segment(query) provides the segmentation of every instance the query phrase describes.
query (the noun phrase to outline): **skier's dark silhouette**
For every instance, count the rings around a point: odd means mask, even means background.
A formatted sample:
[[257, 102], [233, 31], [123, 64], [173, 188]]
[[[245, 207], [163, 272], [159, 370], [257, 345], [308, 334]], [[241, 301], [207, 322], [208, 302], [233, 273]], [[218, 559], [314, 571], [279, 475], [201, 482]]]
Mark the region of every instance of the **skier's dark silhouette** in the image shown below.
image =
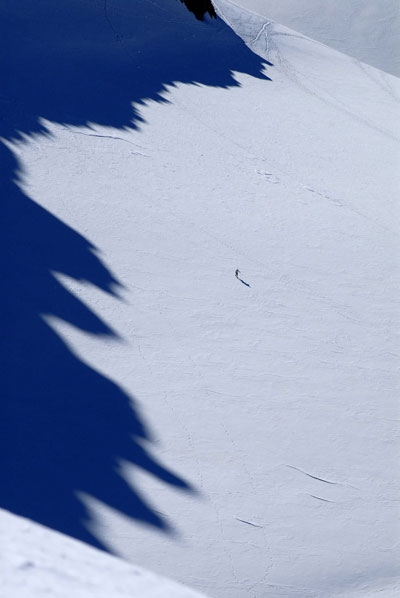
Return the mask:
[[235, 271], [235, 276], [241, 283], [250, 288], [250, 284], [247, 283], [239, 277], [240, 271], [241, 270], [237, 269]]

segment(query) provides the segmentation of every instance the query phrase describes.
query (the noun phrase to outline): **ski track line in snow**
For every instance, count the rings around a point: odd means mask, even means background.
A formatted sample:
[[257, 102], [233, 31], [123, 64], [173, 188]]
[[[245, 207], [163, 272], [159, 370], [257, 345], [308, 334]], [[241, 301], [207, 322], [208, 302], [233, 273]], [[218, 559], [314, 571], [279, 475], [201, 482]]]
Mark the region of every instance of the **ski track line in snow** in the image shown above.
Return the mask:
[[[292, 465], [285, 464], [285, 467], [293, 469], [311, 478], [326, 484], [347, 487], [352, 488], [356, 490], [359, 490], [356, 487], [349, 484], [342, 483], [333, 481], [327, 480], [318, 476], [311, 474], [300, 468]], [[314, 497], [317, 498], [319, 497]]]
[[[269, 184], [281, 184], [288, 193], [295, 191], [307, 191], [320, 197], [328, 201], [338, 209], [345, 209], [368, 222], [380, 227], [383, 230], [397, 237], [400, 236], [396, 229], [392, 229], [381, 223], [378, 219], [368, 215], [358, 209], [347, 200], [345, 201], [336, 197], [332, 197], [327, 193], [314, 188], [314, 187], [298, 178], [286, 168], [270, 158], [254, 154], [250, 147], [243, 145], [222, 132], [211, 126], [207, 122], [185, 106], [175, 97], [173, 102], [183, 111], [196, 121], [213, 133], [219, 138], [245, 153], [248, 157], [256, 162], [263, 162], [268, 168], [268, 172], [256, 168], [255, 170], [260, 176], [264, 176]], [[306, 87], [299, 83], [304, 90], [315, 97], [320, 97], [308, 91]], [[308, 201], [302, 201], [303, 205], [308, 205]], [[395, 141], [399, 141], [395, 136]], [[328, 106], [332, 105], [328, 102]]]
[[[270, 562], [261, 578], [247, 586], [249, 590], [253, 591], [262, 584], [265, 584], [274, 566], [274, 562], [271, 555], [271, 549], [268, 542], [266, 531], [263, 526], [255, 524], [241, 518], [235, 517], [236, 520], [249, 525], [253, 527], [262, 529], [264, 538], [263, 547], [265, 561], [268, 558]], [[245, 464], [245, 453], [240, 449], [222, 420], [221, 427], [223, 432], [229, 443], [233, 448], [235, 454], [242, 453], [242, 458], [240, 461], [241, 467], [244, 474], [248, 480], [248, 485], [252, 487], [254, 494], [256, 491], [253, 478]], [[226, 542], [228, 539], [225, 534], [225, 527], [222, 509], [212, 501], [211, 497], [208, 497], [216, 513], [220, 535]], [[202, 385], [201, 388], [208, 394], [209, 392], [219, 394], [224, 394], [206, 388], [203, 375], [200, 369], [191, 356], [189, 358], [193, 364], [198, 378]], [[230, 565], [232, 576], [238, 586], [243, 585], [242, 581], [237, 577], [235, 562], [230, 554]], [[201, 471], [200, 462], [196, 456], [198, 464], [198, 471]], [[193, 439], [189, 437], [190, 441], [193, 447]], [[201, 488], [205, 489], [204, 484]], [[166, 396], [163, 398], [167, 401]]]
[[[300, 77], [295, 68], [293, 68], [288, 60], [284, 57], [277, 44], [273, 41], [273, 37], [293, 37], [308, 41], [308, 39], [294, 34], [287, 33], [271, 30], [270, 23], [264, 30], [265, 34], [269, 39], [267, 46], [273, 54], [273, 57], [268, 56], [267, 59], [272, 62], [276, 57], [283, 73], [285, 73], [289, 80], [301, 89], [307, 94], [319, 100], [326, 105], [335, 109], [341, 113], [346, 114], [354, 121], [362, 124], [380, 133], [397, 142], [400, 142], [400, 139], [389, 131], [383, 129], [371, 122], [367, 119], [355, 113], [336, 97], [326, 90], [322, 90], [317, 86], [315, 91], [311, 87], [303, 82], [305, 78], [304, 74]], [[309, 83], [313, 82], [309, 77]]]
[[[121, 141], [129, 144], [135, 147], [141, 148], [141, 146], [127, 139], [117, 136], [109, 135], [105, 135], [93, 133], [87, 133], [83, 131], [74, 131], [67, 127], [62, 127], [62, 131], [63, 130], [73, 135], [81, 135], [89, 137], [93, 137], [112, 140], [117, 141]], [[139, 151], [135, 151], [130, 153], [136, 155], [148, 158], [152, 157]]]
[[[234, 288], [234, 293], [241, 298], [242, 306], [239, 305], [239, 311], [244, 311], [248, 305], [251, 309], [253, 302], [253, 307], [261, 306], [263, 309], [263, 314], [268, 313], [276, 317], [282, 319], [282, 314], [278, 313], [279, 307], [273, 300], [282, 289], [293, 288], [302, 289], [302, 293], [307, 296], [314, 299], [316, 304], [321, 306], [326, 305], [334, 308], [335, 303], [325, 296], [320, 296], [318, 301], [318, 294], [313, 293], [312, 288], [312, 282], [303, 282], [300, 280], [302, 272], [298, 270], [299, 265], [295, 263], [297, 270], [290, 276], [279, 276], [279, 271], [276, 267], [268, 268], [264, 262], [248, 256], [252, 253], [257, 255], [257, 247], [250, 245], [250, 251], [246, 251], [246, 238], [243, 240], [237, 240], [228, 229], [221, 230], [222, 233], [213, 234], [208, 231], [206, 223], [202, 228], [185, 208], [179, 211], [179, 198], [178, 194], [174, 194], [172, 207], [171, 208], [165, 195], [161, 202], [160, 216], [158, 216], [159, 223], [162, 222], [163, 218], [168, 212], [172, 215], [171, 218], [177, 220], [185, 228], [189, 231], [190, 227], [197, 232], [200, 241], [202, 235], [208, 235], [209, 239], [214, 239], [213, 244], [217, 250], [222, 245], [231, 250], [229, 252], [225, 249], [222, 253], [234, 257], [240, 254], [254, 264], [258, 263], [260, 271], [256, 273], [261, 278], [263, 273], [269, 269], [274, 278], [270, 283], [275, 293], [270, 299], [267, 292], [261, 292], [257, 286], [257, 278], [254, 274], [255, 283], [251, 278], [252, 290], [243, 289], [241, 285], [238, 289]], [[260, 598], [266, 590], [263, 583], [270, 577], [271, 571], [274, 565], [270, 557], [271, 553], [271, 546], [274, 547], [273, 538], [267, 537], [267, 532], [264, 528], [269, 524], [262, 525], [258, 525], [250, 520], [253, 518], [257, 521], [258, 510], [254, 508], [255, 512], [251, 512], [251, 499], [247, 504], [246, 509], [239, 513], [226, 513], [226, 502], [218, 502], [220, 495], [216, 495], [212, 493], [214, 489], [212, 483], [210, 495], [206, 497], [210, 503], [211, 509], [215, 511], [216, 527], [220, 529], [220, 533], [225, 545], [229, 542], [232, 543], [232, 538], [228, 527], [229, 523], [233, 518], [240, 523], [235, 526], [239, 531], [237, 543], [241, 544], [240, 549], [245, 549], [243, 539], [247, 537], [255, 539], [252, 545], [255, 549], [253, 553], [257, 559], [261, 559], [264, 565], [267, 570], [261, 568], [263, 565], [260, 566], [259, 573], [252, 582], [240, 579], [241, 566], [240, 553], [238, 558], [232, 550], [226, 557], [226, 561], [230, 561], [226, 568], [232, 571], [232, 577], [236, 584], [241, 585], [246, 584], [245, 589], [253, 590], [252, 594], [253, 598]], [[209, 487], [205, 486], [202, 480], [202, 476], [206, 476], [205, 468], [204, 464], [201, 460], [199, 448], [199, 437], [195, 432], [191, 435], [195, 429], [196, 422], [193, 424], [185, 418], [184, 406], [179, 403], [174, 396], [166, 392], [160, 400], [164, 400], [165, 409], [173, 413], [173, 417], [179, 421], [178, 429], [182, 430], [182, 433], [187, 441], [190, 457], [187, 462], [193, 466], [200, 479], [202, 489], [209, 490]], [[246, 490], [250, 487], [251, 492], [250, 495], [260, 491], [259, 484], [257, 480], [256, 472], [252, 471], [252, 464], [246, 451], [245, 445], [241, 443], [232, 426], [224, 420], [217, 427], [218, 434], [223, 431], [227, 439], [226, 444], [231, 447], [232, 452], [240, 457], [237, 469], [238, 476], [244, 476], [239, 480], [243, 487], [247, 487]], [[295, 188], [300, 188], [299, 182], [295, 180], [295, 175], [288, 174], [281, 178], [279, 178], [271, 172], [264, 173], [258, 172], [256, 173], [265, 176], [269, 183], [274, 184], [282, 184], [286, 189], [290, 189], [293, 194]], [[198, 380], [202, 383], [207, 382], [207, 374], [203, 375], [206, 369], [202, 365], [201, 358], [197, 358], [193, 352], [194, 358], [189, 350], [188, 358], [192, 362]], [[144, 357], [139, 344], [140, 338], [139, 336], [138, 349], [142, 358], [149, 366], [150, 371], [156, 372], [157, 366], [157, 360], [148, 353], [150, 343], [147, 347], [145, 341], [143, 344]], [[293, 465], [282, 465], [285, 467], [293, 469], [307, 476], [313, 480], [326, 484], [340, 486], [345, 485], [335, 481], [331, 481], [317, 476], [307, 472]], [[228, 146], [235, 143], [237, 148], [242, 148], [245, 157], [249, 150], [229, 138], [230, 132], [226, 135], [219, 134], [217, 128], [208, 127], [217, 135], [226, 140]], [[124, 141], [133, 145], [135, 144], [121, 137], [115, 137], [111, 135], [100, 135], [87, 133], [79, 131], [69, 131], [73, 134], [79, 134], [94, 137]], [[287, 336], [290, 331], [297, 330], [302, 332], [303, 339], [306, 331], [294, 327], [295, 322], [290, 322], [286, 325], [280, 323], [279, 329], [283, 332], [283, 336]], [[315, 483], [303, 480], [295, 474], [288, 474], [284, 477], [291, 478], [294, 483], [301, 486], [303, 481], [304, 486], [310, 486], [315, 487]], [[279, 376], [287, 380], [295, 380], [302, 378], [279, 374], [274, 374], [262, 371], [262, 376]], [[300, 320], [298, 313], [301, 313], [301, 307], [297, 310], [293, 307], [294, 314], [285, 314], [287, 319]], [[305, 195], [304, 191], [317, 194], [335, 203], [335, 200], [331, 200], [327, 195], [323, 195], [311, 188], [303, 187], [303, 196]], [[243, 367], [242, 369], [246, 376], [243, 374], [242, 379], [244, 380], [251, 375], [252, 369]], [[306, 494], [316, 500], [326, 502], [334, 502], [312, 494]], [[163, 297], [168, 296], [172, 297], [173, 295], [160, 289], [154, 291]], [[343, 311], [353, 311], [351, 305], [341, 305]], [[286, 311], [290, 311], [290, 300], [283, 299], [288, 305], [283, 306]], [[346, 209], [350, 210], [350, 206], [345, 206], [340, 202], [337, 204], [339, 209]], [[183, 257], [168, 256], [168, 259], [181, 260], [185, 261]], [[224, 269], [228, 260], [224, 257], [220, 264]], [[246, 159], [245, 168], [252, 165], [250, 158]], [[235, 517], [236, 514], [248, 515], [249, 519], [243, 518]], [[256, 38], [263, 34], [265, 24], [260, 30]], [[265, 307], [276, 310], [277, 314], [272, 311], [266, 311]], [[151, 256], [157, 255], [157, 253], [151, 251], [147, 254]], [[356, 322], [362, 322], [362, 320], [357, 320], [348, 316], [348, 318]], [[300, 589], [296, 588], [299, 598], [302, 594]], [[118, 39], [118, 43], [125, 43], [128, 38], [124, 40]], [[155, 292], [151, 289], [145, 289], [148, 294]], [[185, 300], [195, 301], [195, 299], [187, 296]], [[228, 213], [230, 206], [228, 205], [223, 209]], [[107, 0], [105, 0], [104, 6], [107, 14]], [[205, 389], [208, 392], [215, 392], [218, 394], [226, 394], [210, 390]], [[237, 284], [233, 279], [233, 267], [232, 270], [232, 284]], [[314, 509], [318, 508], [317, 503], [312, 503]], [[151, 338], [151, 333], [141, 338]], [[239, 151], [236, 150], [235, 158], [239, 157]], [[250, 528], [260, 528], [264, 531], [253, 530]], [[272, 552], [274, 558], [279, 559], [279, 556]], [[265, 159], [260, 159], [269, 165], [269, 162]], [[168, 354], [163, 358], [167, 363]], [[268, 179], [276, 176], [276, 181]], [[242, 295], [242, 292], [246, 293], [250, 292], [250, 295]], [[211, 531], [206, 533], [213, 534], [211, 521]], [[244, 528], [242, 524], [250, 526], [249, 528]], [[294, 186], [289, 187], [292, 179]], [[324, 509], [323, 505], [319, 505], [320, 510]], [[223, 307], [223, 301], [220, 301], [219, 305]], [[336, 304], [336, 308], [340, 309], [340, 304]], [[292, 351], [288, 351], [287, 355], [292, 355]], [[316, 204], [310, 200], [309, 204], [314, 205]], [[321, 361], [321, 363], [331, 363], [328, 361]], [[268, 45], [268, 37], [266, 34], [266, 42]], [[214, 343], [220, 339], [212, 339]], [[164, 452], [168, 457], [168, 449]], [[169, 318], [169, 314], [165, 313], [166, 318]], [[143, 387], [145, 393], [148, 387]], [[258, 375], [256, 368], [253, 372]], [[280, 159], [281, 165], [285, 161]], [[325, 488], [318, 485], [318, 489]], [[256, 545], [256, 538], [260, 544]], [[107, 150], [110, 146], [105, 144]], [[269, 192], [269, 188], [265, 194], [266, 196]], [[214, 232], [219, 230], [214, 227]], [[289, 160], [286, 166], [290, 166]], [[322, 187], [326, 184], [322, 181]], [[349, 216], [345, 212], [344, 217]], [[177, 359], [175, 365], [179, 365]], [[128, 150], [125, 145], [123, 149]], [[252, 158], [256, 159], [254, 153]], [[167, 309], [164, 305], [160, 307]], [[139, 155], [146, 155], [135, 152]], [[222, 261], [227, 262], [222, 265]], [[272, 301], [273, 306], [269, 306]], [[225, 395], [229, 397], [235, 395]], [[183, 422], [187, 422], [186, 427]], [[337, 476], [333, 474], [333, 479]], [[261, 512], [262, 517], [261, 522], [264, 517]], [[243, 247], [237, 247], [238, 244]], [[232, 256], [232, 250], [235, 254]], [[175, 395], [178, 396], [178, 390]], [[329, 489], [325, 487], [326, 492]], [[253, 533], [258, 536], [252, 536]], [[236, 525], [233, 520], [232, 524]], [[172, 334], [175, 335], [175, 330]], [[205, 390], [201, 389], [202, 393]], [[258, 556], [255, 552], [258, 551]], [[299, 196], [300, 203], [302, 203]]]
[[[327, 296], [316, 294], [314, 290], [309, 290], [295, 279], [286, 275], [281, 275], [277, 269], [273, 270], [270, 266], [268, 269], [271, 277], [287, 288], [295, 289], [300, 294], [307, 299], [317, 300], [333, 311], [338, 315], [350, 321], [375, 328], [375, 324], [360, 320], [350, 315], [342, 312], [348, 307], [342, 305], [336, 304]], [[227, 248], [230, 252], [236, 255], [241, 255], [251, 263], [258, 265], [262, 271], [266, 269], [265, 264], [261, 262], [253, 256], [251, 256], [244, 250], [214, 235], [200, 226], [191, 223], [194, 228], [200, 230], [206, 235]], [[251, 293], [259, 297], [258, 305], [265, 307], [265, 302], [255, 290], [253, 285]], [[297, 317], [289, 315], [286, 317]]]
[[332, 485], [338, 485], [337, 482], [330, 481], [322, 478], [318, 476], [313, 475], [295, 466], [290, 465], [286, 465], [286, 467], [296, 470], [311, 478], [324, 483]]
[[[318, 93], [306, 85], [300, 80], [297, 72], [284, 57], [282, 53], [272, 39], [274, 36], [295, 38], [319, 45], [324, 46], [322, 43], [295, 33], [275, 32], [273, 29], [273, 23], [266, 21], [260, 29], [257, 35], [247, 44], [257, 53], [255, 47], [261, 36], [265, 33], [265, 49], [262, 56], [272, 63], [276, 55], [281, 69], [287, 76], [290, 81], [302, 89], [306, 94], [318, 99], [327, 105], [345, 113], [353, 119], [400, 143], [400, 139], [390, 132], [380, 128], [366, 119], [364, 119], [347, 108], [341, 101], [325, 90], [322, 91], [329, 97], [324, 99], [320, 94], [321, 90], [317, 88]], [[367, 74], [366, 69], [362, 67], [360, 61], [353, 59], [367, 75], [380, 89], [386, 92], [398, 102], [398, 98], [388, 84], [384, 86], [379, 84], [372, 76]], [[233, 30], [235, 30], [230, 21], [226, 18], [221, 9], [219, 9], [221, 16]], [[305, 79], [303, 74], [302, 79]]]
[[[238, 517], [234, 517], [239, 521], [255, 528], [261, 529], [264, 540], [263, 545], [263, 558], [266, 569], [262, 577], [247, 586], [251, 591], [255, 591], [260, 586], [265, 584], [270, 576], [275, 565], [275, 562], [272, 555], [272, 550], [267, 536], [267, 532], [264, 526], [251, 523], [248, 521]], [[222, 427], [226, 436], [234, 448], [236, 454], [241, 453], [242, 457], [241, 461], [242, 469], [247, 476], [249, 487], [250, 485], [255, 495], [256, 489], [253, 478], [245, 463], [245, 455], [243, 450], [238, 451], [237, 445], [235, 441], [224, 424], [222, 424]], [[268, 557], [269, 562], [267, 565], [266, 561]], [[240, 588], [240, 580], [238, 580], [239, 586]]]
[[187, 438], [189, 446], [192, 452], [193, 460], [196, 465], [196, 470], [199, 475], [199, 480], [196, 485], [196, 488], [200, 488], [197, 491], [200, 496], [205, 494], [206, 485], [203, 477], [201, 463], [194, 442], [193, 437], [180, 413], [180, 410], [175, 408], [175, 402], [168, 399], [169, 394], [167, 392], [163, 392], [161, 396], [164, 403], [169, 411], [174, 414], [174, 416], [179, 424], [184, 436]]
[[321, 497], [315, 496], [317, 495], [309, 494], [307, 492], [307, 496], [309, 496], [320, 501], [333, 504], [336, 504], [335, 501], [332, 501]]
[[[360, 324], [374, 326], [368, 322], [362, 321], [342, 311], [346, 310], [346, 306], [334, 304], [329, 297], [321, 295], [309, 290], [302, 284], [291, 277], [280, 274], [280, 270], [273, 268], [269, 265], [267, 269], [269, 270], [269, 275], [287, 288], [291, 287], [308, 299], [318, 300], [343, 318]], [[213, 234], [197, 223], [191, 220], [164, 204], [164, 209], [166, 209], [174, 219], [177, 219], [197, 231], [201, 230], [203, 234], [212, 239], [229, 250], [229, 254], [240, 255], [251, 263], [257, 264], [263, 272], [266, 268], [265, 263], [250, 255], [243, 249], [232, 243]], [[203, 122], [203, 125], [212, 130], [216, 135], [221, 137], [235, 146], [247, 152], [247, 148], [243, 147], [226, 136], [221, 134]], [[306, 189], [310, 192], [316, 193], [317, 192], [298, 183], [293, 178], [293, 184], [298, 188]], [[88, 136], [93, 136], [90, 134], [65, 128], [63, 129], [72, 134], [80, 134]], [[141, 146], [123, 138], [117, 138], [140, 148]], [[259, 298], [258, 304], [264, 307], [266, 303], [264, 299]], [[94, 136], [116, 139], [116, 137], [99, 135], [95, 134]], [[355, 212], [369, 220], [371, 219], [355, 210]], [[292, 178], [288, 173], [286, 176]], [[253, 288], [250, 292], [255, 292]], [[260, 158], [264, 161], [266, 159]], [[288, 188], [286, 184], [283, 185]]]
[[[262, 577], [247, 587], [253, 592], [259, 585], [265, 583], [269, 576], [274, 565], [274, 562], [271, 555], [271, 549], [268, 543], [268, 538], [263, 526], [257, 525], [245, 520], [235, 517], [235, 519], [241, 522], [257, 528], [263, 529], [263, 534], [264, 538], [263, 547], [265, 559], [269, 559], [270, 563]], [[228, 441], [232, 445], [235, 454], [242, 453], [241, 465], [242, 469], [248, 480], [248, 483], [252, 488], [255, 493], [256, 490], [252, 476], [245, 464], [245, 456], [242, 450], [238, 450], [237, 444], [225, 425], [221, 420], [221, 427], [224, 434]], [[227, 540], [224, 530], [224, 525], [221, 508], [212, 502], [214, 508], [217, 516], [221, 537]], [[193, 364], [199, 380], [202, 385], [202, 390], [206, 392], [214, 392], [218, 394], [223, 394], [207, 389], [204, 384], [204, 377], [200, 369], [191, 356], [189, 358]], [[243, 583], [237, 576], [235, 564], [230, 554], [230, 565], [233, 578], [238, 586]], [[200, 472], [200, 462], [198, 462]]]
[[[267, 533], [264, 526], [257, 526], [248, 522], [248, 521], [236, 517], [236, 519], [253, 527], [258, 527], [263, 530], [262, 533], [264, 538], [263, 549], [265, 554], [264, 557], [269, 559], [269, 566], [265, 562], [266, 570], [262, 577], [247, 587], [253, 591], [261, 584], [265, 584], [275, 565], [275, 561], [273, 560], [271, 547], [268, 541]], [[244, 449], [238, 448], [237, 444], [225, 425], [221, 422], [222, 427], [226, 437], [234, 449], [234, 454], [241, 454], [241, 467], [248, 480], [248, 484], [252, 489], [253, 493], [256, 494], [256, 490], [253, 477], [246, 465], [246, 455], [243, 450]]]
[[[361, 320], [346, 312], [350, 306], [334, 303], [330, 297], [317, 293], [312, 289], [307, 289], [305, 285], [301, 283], [296, 279], [290, 276], [281, 274], [279, 269], [269, 266], [266, 268], [265, 264], [253, 256], [251, 256], [243, 249], [211, 233], [202, 226], [164, 204], [164, 208], [170, 215], [174, 219], [180, 220], [187, 228], [193, 228], [196, 232], [200, 231], [204, 234], [229, 250], [229, 255], [240, 255], [249, 262], [257, 265], [263, 271], [268, 270], [271, 278], [277, 283], [283, 285], [288, 289], [294, 290], [307, 299], [313, 301], [317, 301], [334, 312], [337, 315], [349, 321], [375, 329], [375, 323], [364, 320]], [[257, 302], [259, 307], [265, 308], [265, 299], [255, 290], [254, 286], [246, 291], [259, 298]]]
[[[220, 537], [226, 545], [229, 539], [225, 533], [225, 528], [223, 516], [224, 511], [213, 501], [212, 497], [207, 494], [208, 499], [213, 508], [216, 515], [216, 520], [219, 529]], [[229, 564], [231, 573], [231, 577], [236, 586], [240, 586], [241, 582], [238, 578], [235, 565], [233, 558], [233, 554], [229, 552]], [[196, 375], [202, 384], [204, 380], [201, 370], [190, 355], [188, 356], [194, 366]], [[192, 437], [188, 434], [188, 438], [191, 444], [196, 459], [199, 473], [202, 470], [200, 461], [197, 456], [198, 452], [195, 449]], [[221, 426], [226, 434], [226, 428], [221, 421]], [[202, 478], [202, 487], [205, 491], [206, 487]], [[164, 397], [167, 403], [166, 395]]]
[[[377, 88], [386, 93], [397, 103], [400, 103], [400, 98], [395, 92], [387, 80], [387, 73], [383, 71], [376, 69], [372, 70], [369, 66], [358, 60], [354, 58], [353, 60], [353, 64], [360, 69], [365, 77], [375, 84]], [[373, 76], [373, 72], [377, 76], [375, 77]]]
[[242, 519], [238, 517], [235, 517], [236, 520], [243, 523], [256, 528], [263, 528], [264, 526], [256, 524], [246, 520]]

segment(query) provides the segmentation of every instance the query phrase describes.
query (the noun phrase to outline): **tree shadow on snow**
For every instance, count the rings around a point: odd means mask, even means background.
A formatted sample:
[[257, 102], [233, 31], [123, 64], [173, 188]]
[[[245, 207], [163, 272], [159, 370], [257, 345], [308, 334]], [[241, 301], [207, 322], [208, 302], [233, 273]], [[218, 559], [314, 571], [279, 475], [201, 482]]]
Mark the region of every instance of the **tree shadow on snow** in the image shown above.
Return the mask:
[[[3, 377], [0, 389], [0, 428], [1, 482], [0, 506], [101, 548], [106, 548], [89, 529], [90, 516], [78, 493], [86, 493], [129, 516], [166, 531], [173, 531], [134, 486], [126, 483], [118, 468], [122, 459], [143, 469], [165, 483], [191, 492], [190, 484], [158, 463], [150, 451], [151, 438], [134, 399], [74, 355], [59, 335], [46, 322], [43, 315], [55, 316], [93, 335], [116, 335], [108, 325], [56, 280], [54, 271], [87, 282], [117, 297], [119, 285], [90, 242], [26, 195], [19, 184], [21, 168], [5, 142], [0, 144], [1, 246], [3, 287], [0, 303], [1, 333], [0, 355]], [[267, 80], [263, 70], [266, 64], [243, 44], [221, 20], [198, 23], [179, 1], [173, 0], [60, 0], [56, 2], [23, 0], [0, 7], [0, 81], [0, 137], [10, 140], [34, 133], [48, 134], [41, 118], [68, 126], [93, 123], [115, 127], [137, 127], [141, 118], [131, 102], [139, 104], [147, 99], [166, 101], [160, 94], [176, 82], [222, 87], [238, 86], [231, 72], [237, 71]]]

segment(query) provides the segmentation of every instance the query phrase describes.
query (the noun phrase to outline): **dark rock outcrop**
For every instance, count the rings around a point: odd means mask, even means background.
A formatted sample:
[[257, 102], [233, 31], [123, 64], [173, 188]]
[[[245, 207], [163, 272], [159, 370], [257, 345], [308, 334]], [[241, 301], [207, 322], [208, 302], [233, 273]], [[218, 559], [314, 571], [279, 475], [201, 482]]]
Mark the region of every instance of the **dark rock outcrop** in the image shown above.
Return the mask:
[[203, 20], [205, 14], [209, 14], [211, 17], [216, 18], [217, 16], [214, 8], [212, 4], [211, 0], [181, 0], [182, 4], [183, 2], [188, 9], [188, 10], [192, 12], [198, 20]]

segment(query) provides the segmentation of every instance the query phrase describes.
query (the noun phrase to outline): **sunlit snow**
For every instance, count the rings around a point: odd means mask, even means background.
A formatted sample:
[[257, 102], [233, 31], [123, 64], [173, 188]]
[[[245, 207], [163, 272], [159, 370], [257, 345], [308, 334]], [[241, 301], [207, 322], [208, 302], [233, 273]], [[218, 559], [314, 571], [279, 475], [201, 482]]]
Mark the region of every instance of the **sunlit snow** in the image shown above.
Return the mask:
[[[26, 0], [2, 10], [0, 37], [9, 39], [8, 66], [4, 71], [1, 183], [5, 202], [3, 322], [3, 349], [7, 394], [2, 400], [2, 508], [119, 556], [129, 562], [185, 584], [213, 598], [308, 598], [338, 596], [394, 596], [398, 587], [399, 411], [398, 407], [399, 243], [399, 79], [339, 52], [227, 0], [214, 0], [219, 19], [199, 22], [176, 0], [38, 1], [34, 5]], [[29, 596], [17, 588], [12, 596]]]

